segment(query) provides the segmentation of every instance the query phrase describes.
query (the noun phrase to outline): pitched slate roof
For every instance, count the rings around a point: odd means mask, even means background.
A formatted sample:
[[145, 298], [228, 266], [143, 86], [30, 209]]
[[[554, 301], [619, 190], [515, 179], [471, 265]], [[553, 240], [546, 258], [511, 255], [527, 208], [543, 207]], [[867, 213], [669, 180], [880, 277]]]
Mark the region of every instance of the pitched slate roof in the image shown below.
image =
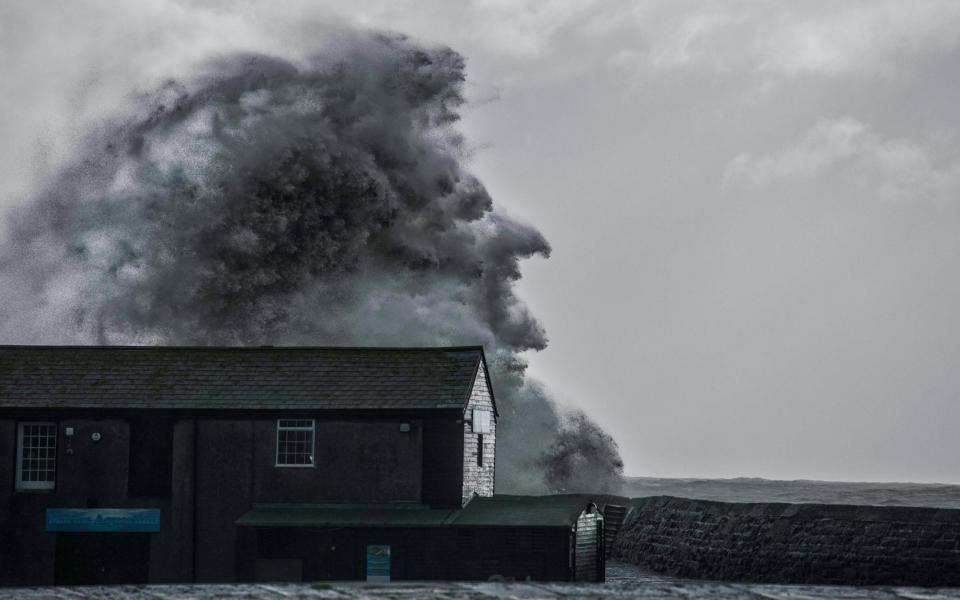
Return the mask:
[[400, 505], [348, 505], [259, 504], [236, 520], [236, 525], [252, 527], [347, 527], [370, 528], [395, 527], [572, 527], [582, 512], [593, 505], [592, 497], [585, 495], [529, 496], [495, 495], [491, 497], [474, 497], [463, 509], [445, 509]]
[[0, 408], [138, 408], [173, 409], [291, 409], [332, 410], [465, 408], [483, 353], [482, 347], [437, 348], [358, 348], [298, 347], [216, 348], [212, 347], [0, 346]]

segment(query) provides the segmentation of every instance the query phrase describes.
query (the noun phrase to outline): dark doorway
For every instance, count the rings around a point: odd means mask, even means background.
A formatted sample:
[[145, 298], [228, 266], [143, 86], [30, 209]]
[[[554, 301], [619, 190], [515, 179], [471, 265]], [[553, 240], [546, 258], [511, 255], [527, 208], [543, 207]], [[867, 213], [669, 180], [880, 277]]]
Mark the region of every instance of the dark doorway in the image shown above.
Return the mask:
[[147, 583], [149, 574], [149, 555], [150, 535], [142, 533], [57, 533], [56, 552], [55, 585], [120, 584], [118, 583]]
[[[348, 580], [360, 578], [361, 574], [357, 569], [357, 550], [354, 531], [349, 529], [338, 529], [263, 528], [258, 531], [256, 575], [257, 581], [294, 581], [295, 573], [300, 573], [303, 579], [309, 581]], [[262, 579], [264, 572], [275, 579]]]
[[170, 497], [172, 483], [173, 421], [159, 417], [141, 417], [130, 419], [130, 426], [128, 494], [134, 496]]

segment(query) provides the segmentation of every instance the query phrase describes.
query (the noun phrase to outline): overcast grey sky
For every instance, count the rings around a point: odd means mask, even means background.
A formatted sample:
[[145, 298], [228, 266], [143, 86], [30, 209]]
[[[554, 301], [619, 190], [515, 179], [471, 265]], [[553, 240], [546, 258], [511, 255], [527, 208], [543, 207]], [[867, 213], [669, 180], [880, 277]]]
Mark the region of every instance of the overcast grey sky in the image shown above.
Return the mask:
[[551, 259], [526, 262], [520, 292], [549, 332], [550, 348], [530, 356], [531, 371], [567, 403], [583, 407], [615, 436], [634, 475], [959, 482], [960, 302], [960, 2], [944, 1], [785, 2], [477, 1], [195, 2], [144, 0], [135, 2], [3, 2], [0, 10], [0, 207], [16, 206], [65, 157], [86, 126], [125, 101], [130, 90], [147, 89], [214, 51], [257, 50], [292, 56], [307, 51], [326, 25], [341, 23], [405, 32], [421, 42], [448, 44], [468, 57], [468, 81], [463, 127], [475, 149], [473, 167], [501, 208], [539, 227], [555, 248]]

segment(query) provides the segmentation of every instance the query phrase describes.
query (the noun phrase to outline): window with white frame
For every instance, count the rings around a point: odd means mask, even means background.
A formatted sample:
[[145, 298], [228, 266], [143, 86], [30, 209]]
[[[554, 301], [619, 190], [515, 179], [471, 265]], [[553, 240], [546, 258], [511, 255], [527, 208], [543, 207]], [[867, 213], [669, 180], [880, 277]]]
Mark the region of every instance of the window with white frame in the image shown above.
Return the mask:
[[24, 490], [47, 490], [54, 489], [56, 478], [57, 427], [56, 423], [48, 422], [24, 422], [18, 424], [17, 445], [16, 488]]
[[490, 420], [491, 415], [490, 411], [483, 409], [473, 409], [472, 414], [472, 431], [475, 433], [491, 433]]
[[314, 442], [315, 424], [314, 420], [278, 419], [277, 424], [277, 443], [276, 466], [293, 467], [314, 467]]

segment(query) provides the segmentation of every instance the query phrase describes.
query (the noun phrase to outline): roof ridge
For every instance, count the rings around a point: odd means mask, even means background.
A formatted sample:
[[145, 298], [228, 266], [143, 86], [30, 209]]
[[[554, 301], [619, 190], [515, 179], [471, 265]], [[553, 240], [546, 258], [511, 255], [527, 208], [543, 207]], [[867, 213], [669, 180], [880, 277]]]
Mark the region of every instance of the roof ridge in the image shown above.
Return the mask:
[[336, 346], [292, 345], [288, 346], [278, 345], [234, 346], [186, 345], [64, 345], [42, 344], [0, 344], [0, 350], [7, 349], [38, 349], [42, 350], [61, 349], [135, 350], [187, 350], [230, 351], [273, 350], [315, 350], [360, 351], [380, 350], [385, 351], [447, 351], [484, 350], [483, 345], [441, 346]]

